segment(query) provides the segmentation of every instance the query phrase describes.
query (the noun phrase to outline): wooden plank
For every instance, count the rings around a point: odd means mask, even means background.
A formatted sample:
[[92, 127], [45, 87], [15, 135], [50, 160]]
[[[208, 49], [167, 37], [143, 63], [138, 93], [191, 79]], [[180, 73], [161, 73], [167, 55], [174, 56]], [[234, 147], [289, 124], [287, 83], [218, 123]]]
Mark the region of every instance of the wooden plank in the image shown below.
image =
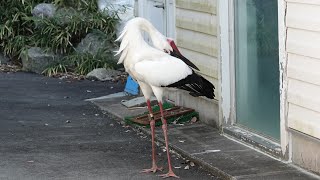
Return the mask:
[[287, 51], [291, 53], [320, 59], [320, 32], [314, 32], [305, 30], [290, 28], [288, 28], [287, 37]]
[[300, 80], [306, 82], [314, 84], [320, 86], [320, 59], [309, 58], [309, 57], [294, 54], [288, 53], [288, 77]]
[[312, 31], [316, 31], [320, 32], [320, 18], [311, 18], [314, 17], [320, 17], [320, 6], [316, 5], [307, 4], [289, 3], [288, 2], [287, 9], [287, 26], [299, 29], [303, 29]]
[[215, 14], [217, 14], [217, 0], [176, 0], [176, 7], [186, 9], [197, 11], [210, 13]]
[[200, 33], [184, 29], [178, 28], [176, 29], [177, 39], [177, 45], [180, 47], [205, 54], [211, 56], [218, 57], [218, 42], [217, 37], [206, 34]]
[[217, 35], [217, 16], [212, 14], [193, 11], [182, 9], [177, 8], [176, 11], [176, 26], [181, 28], [195, 31], [215, 36]]
[[298, 3], [303, 4], [307, 4], [320, 5], [320, 1], [318, 0], [285, 0], [288, 2]]
[[288, 102], [292, 103], [311, 110], [315, 111], [320, 113], [320, 95], [319, 97], [320, 90], [320, 86], [319, 86], [305, 82], [289, 78], [288, 93]]
[[291, 128], [301, 132], [320, 139], [320, 113], [292, 104], [289, 104], [288, 117], [288, 124], [289, 128]]
[[[176, 118], [178, 121], [179, 117], [180, 117], [188, 113], [194, 112], [194, 109], [177, 106], [174, 106], [174, 107], [167, 109], [164, 110], [165, 118], [165, 119]], [[132, 119], [133, 122], [138, 123], [144, 125], [149, 125], [150, 121], [149, 120], [149, 114], [144, 114], [146, 115], [143, 115], [136, 117]], [[153, 113], [154, 117], [154, 119], [156, 122], [161, 121], [161, 115], [160, 111]]]

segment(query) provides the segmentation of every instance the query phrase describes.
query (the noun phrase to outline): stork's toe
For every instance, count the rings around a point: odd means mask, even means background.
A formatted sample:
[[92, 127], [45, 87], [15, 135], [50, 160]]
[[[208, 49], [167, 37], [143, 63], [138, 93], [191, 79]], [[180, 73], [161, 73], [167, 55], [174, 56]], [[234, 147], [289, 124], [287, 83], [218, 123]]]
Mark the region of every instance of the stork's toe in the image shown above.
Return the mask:
[[181, 178], [179, 176], [175, 175], [173, 171], [169, 171], [168, 173], [160, 175], [159, 176], [163, 178], [173, 177], [176, 178]]
[[152, 168], [148, 169], [144, 169], [140, 172], [143, 173], [148, 173], [153, 172], [154, 173], [158, 171], [162, 171], [164, 169], [161, 167], [153, 166]]

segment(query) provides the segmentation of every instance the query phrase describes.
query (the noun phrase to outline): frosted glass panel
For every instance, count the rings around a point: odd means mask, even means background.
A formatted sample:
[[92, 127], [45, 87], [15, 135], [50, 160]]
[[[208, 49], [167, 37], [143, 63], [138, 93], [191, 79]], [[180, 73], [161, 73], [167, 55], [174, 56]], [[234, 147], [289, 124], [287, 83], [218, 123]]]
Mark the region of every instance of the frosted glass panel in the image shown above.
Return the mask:
[[279, 74], [278, 41], [277, 0], [235, 0], [235, 44], [236, 98], [236, 117], [237, 123], [264, 135], [278, 140], [280, 137], [280, 119]]

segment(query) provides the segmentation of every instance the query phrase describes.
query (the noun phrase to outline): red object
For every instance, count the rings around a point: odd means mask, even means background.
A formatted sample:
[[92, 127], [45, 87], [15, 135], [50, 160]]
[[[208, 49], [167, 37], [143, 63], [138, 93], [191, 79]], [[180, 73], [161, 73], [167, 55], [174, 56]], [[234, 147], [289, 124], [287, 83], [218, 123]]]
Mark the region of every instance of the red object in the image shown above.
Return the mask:
[[199, 68], [192, 63], [192, 62], [182, 55], [180, 51], [178, 49], [176, 45], [172, 39], [167, 39], [168, 43], [169, 43], [173, 50], [174, 51], [169, 52], [170, 55], [180, 59], [181, 60], [189, 66], [197, 70], [199, 70]]
[[[152, 112], [150, 100], [147, 100], [147, 104], [149, 112], [151, 132], [152, 132], [152, 167], [149, 169], [145, 169], [141, 172], [146, 173], [152, 172], [154, 173], [159, 170], [161, 171], [162, 169], [162, 167], [158, 167], [156, 164], [155, 144], [154, 140], [155, 136], [155, 121], [153, 116], [153, 112]], [[167, 122], [165, 118], [164, 117], [163, 107], [161, 102], [159, 102], [160, 112], [161, 113], [162, 127], [164, 135], [166, 148], [168, 162], [168, 166], [169, 170], [168, 173], [160, 175], [158, 175], [164, 178], [171, 177], [173, 177], [180, 178], [174, 174], [171, 163], [170, 154], [168, 146], [167, 126]]]
[[166, 119], [164, 119], [163, 107], [161, 102], [159, 102], [159, 105], [162, 118], [162, 127], [164, 135], [166, 148], [168, 162], [168, 166], [169, 170], [168, 173], [160, 175], [161, 177], [165, 178], [169, 177], [173, 177], [180, 178], [176, 175], [175, 175], [172, 169], [171, 161], [170, 156], [170, 154], [168, 146], [167, 128], [167, 123]]
[[167, 40], [172, 48], [181, 55], [182, 55], [178, 49], [176, 45], [172, 39], [167, 39]]
[[152, 167], [150, 169], [146, 169], [142, 170], [143, 173], [147, 173], [152, 172], [154, 173], [159, 170], [160, 172], [163, 168], [162, 167], [158, 167], [156, 164], [156, 160], [155, 145], [154, 138], [155, 140], [155, 121], [154, 119], [152, 110], [150, 100], [147, 100], [147, 104], [149, 112], [150, 126], [152, 134], [151, 133], [152, 137]]

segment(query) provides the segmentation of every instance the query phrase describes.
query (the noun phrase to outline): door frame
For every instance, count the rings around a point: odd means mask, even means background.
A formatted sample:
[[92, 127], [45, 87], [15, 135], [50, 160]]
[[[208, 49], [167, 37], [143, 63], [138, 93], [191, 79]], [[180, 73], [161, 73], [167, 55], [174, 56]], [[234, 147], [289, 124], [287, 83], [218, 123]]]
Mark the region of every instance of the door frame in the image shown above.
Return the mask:
[[[165, 8], [164, 13], [166, 24], [165, 22], [166, 30], [166, 34], [163, 34], [166, 36], [171, 38], [175, 40], [176, 35], [175, 24], [175, 0], [163, 0], [164, 4], [165, 2]], [[147, 0], [135, 0], [135, 3], [137, 3], [137, 5], [136, 7], [139, 9], [135, 11], [137, 12], [136, 16], [147, 18], [148, 18], [148, 14], [146, 10]], [[158, 1], [160, 0], [156, 0], [154, 1]]]
[[[235, 55], [234, 50], [235, 46], [234, 27], [234, 0], [219, 0], [218, 3], [219, 25], [220, 37], [219, 35], [220, 49], [220, 58], [221, 62], [220, 75], [220, 88], [221, 95], [219, 103], [219, 121], [223, 132], [226, 132], [235, 127], [241, 129], [243, 129], [236, 126], [236, 112], [235, 79]], [[280, 140], [281, 154], [279, 158], [291, 161], [291, 149], [290, 140], [287, 123], [287, 114], [288, 104], [286, 96], [287, 88], [287, 78], [286, 74], [287, 70], [287, 55], [285, 47], [286, 38], [285, 17], [286, 2], [283, 0], [278, 0], [278, 21], [279, 55], [279, 72], [280, 70], [279, 79], [280, 103]], [[253, 135], [256, 137], [266, 140], [266, 139], [258, 135]]]

